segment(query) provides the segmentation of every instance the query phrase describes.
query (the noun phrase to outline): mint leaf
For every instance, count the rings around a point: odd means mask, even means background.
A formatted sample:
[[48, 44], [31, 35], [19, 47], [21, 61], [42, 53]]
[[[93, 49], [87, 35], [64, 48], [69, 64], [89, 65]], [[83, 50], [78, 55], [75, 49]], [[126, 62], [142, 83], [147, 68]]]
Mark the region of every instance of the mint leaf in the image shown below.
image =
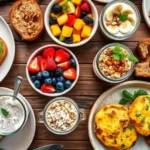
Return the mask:
[[134, 99], [139, 96], [146, 95], [148, 95], [147, 91], [146, 91], [142, 89], [139, 90], [134, 93]]
[[120, 20], [121, 21], [126, 21], [128, 17], [128, 14], [121, 14], [121, 12], [118, 16], [118, 17]]
[[143, 118], [141, 121], [141, 123], [145, 123], [146, 118]]
[[119, 52], [121, 45], [118, 43], [117, 43], [113, 51], [114, 54], [117, 54]]
[[113, 56], [114, 60], [119, 61], [121, 59], [120, 55], [116, 54], [113, 54]]
[[2, 114], [6, 117], [10, 114], [9, 113], [6, 109], [2, 108], [1, 109]]
[[140, 117], [142, 115], [140, 114], [136, 114], [136, 117]]
[[135, 63], [139, 62], [139, 60], [134, 56], [130, 56], [127, 58], [131, 61]]

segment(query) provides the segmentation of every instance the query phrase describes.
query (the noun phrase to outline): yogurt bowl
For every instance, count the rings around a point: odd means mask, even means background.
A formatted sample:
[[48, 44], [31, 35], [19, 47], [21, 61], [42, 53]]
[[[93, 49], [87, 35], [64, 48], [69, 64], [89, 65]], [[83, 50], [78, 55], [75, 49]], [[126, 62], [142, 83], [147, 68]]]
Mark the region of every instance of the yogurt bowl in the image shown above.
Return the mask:
[[110, 39], [120, 41], [120, 40], [124, 40], [132, 36], [137, 30], [140, 24], [141, 19], [139, 10], [138, 9], [135, 4], [130, 1], [124, 0], [115, 0], [117, 1], [113, 1], [105, 6], [104, 9], [103, 9], [99, 19], [100, 29], [104, 36]]

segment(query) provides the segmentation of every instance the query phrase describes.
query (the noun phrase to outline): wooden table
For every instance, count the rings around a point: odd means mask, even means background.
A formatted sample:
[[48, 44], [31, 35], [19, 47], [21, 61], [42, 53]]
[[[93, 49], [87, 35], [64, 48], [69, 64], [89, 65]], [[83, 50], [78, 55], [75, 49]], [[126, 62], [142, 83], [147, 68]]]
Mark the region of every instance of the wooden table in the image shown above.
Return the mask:
[[[93, 72], [92, 65], [93, 59], [96, 54], [100, 48], [107, 44], [113, 41], [106, 41], [101, 35], [98, 30], [97, 32], [90, 42], [81, 47], [75, 48], [70, 48], [75, 54], [79, 60], [81, 72], [80, 73], [80, 77], [75, 87], [69, 93], [65, 95], [75, 100], [81, 109], [82, 108], [87, 109], [87, 115], [88, 115], [93, 105], [96, 100], [102, 93], [108, 89], [114, 85], [112, 85], [97, 79]], [[21, 90], [21, 94], [25, 96], [31, 105], [35, 113], [35, 115], [44, 108], [51, 98], [42, 96], [33, 90], [27, 81], [25, 69], [27, 61], [31, 54], [38, 48], [44, 45], [54, 43], [50, 38], [45, 30], [41, 37], [36, 41], [32, 42], [28, 42], [22, 41], [20, 37], [12, 30], [15, 38], [16, 46], [16, 53], [14, 62], [12, 67], [9, 73], [2, 83], [0, 83], [0, 86], [4, 87], [13, 88], [15, 79], [17, 75], [22, 75], [25, 81]], [[63, 144], [65, 150], [86, 150], [93, 149], [89, 141], [88, 134], [88, 121], [86, 121], [81, 123], [75, 131], [70, 134], [65, 136], [61, 136], [55, 135], [49, 132], [43, 124], [38, 124], [37, 122], [37, 127], [35, 136], [32, 144], [29, 149], [37, 148], [37, 147], [45, 145], [54, 143], [58, 143]], [[122, 42], [124, 44], [130, 48], [134, 51], [136, 50], [137, 42], [142, 39], [149, 37], [150, 32], [148, 31], [150, 30], [146, 25], [142, 13], [142, 9], [141, 5], [143, 0], [131, 0], [136, 4], [139, 9], [141, 13], [142, 19], [140, 26], [137, 32], [130, 38]], [[9, 8], [11, 7], [12, 3], [8, 3], [0, 6], [0, 14], [7, 22], [10, 25], [8, 17]], [[43, 12], [44, 13], [47, 6], [50, 0], [41, 0], [40, 4]], [[95, 4], [100, 15], [100, 13], [104, 6], [103, 4], [95, 3]], [[136, 79], [133, 75], [130, 80]]]

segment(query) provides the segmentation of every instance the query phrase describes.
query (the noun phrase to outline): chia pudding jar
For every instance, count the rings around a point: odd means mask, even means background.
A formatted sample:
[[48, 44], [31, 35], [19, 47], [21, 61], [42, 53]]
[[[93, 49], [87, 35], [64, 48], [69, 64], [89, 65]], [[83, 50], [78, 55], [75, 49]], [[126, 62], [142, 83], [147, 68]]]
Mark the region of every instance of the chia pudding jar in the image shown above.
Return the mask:
[[[105, 55], [106, 51], [110, 49], [113, 49], [117, 43], [111, 43], [113, 44], [109, 44], [100, 49], [98, 53], [96, 55], [93, 61], [93, 69], [96, 76], [100, 79], [107, 82], [112, 83], [119, 83], [124, 81], [128, 79], [132, 74], [134, 70], [135, 63], [131, 62], [132, 61], [125, 59], [127, 60], [123, 61], [121, 65], [123, 65], [120, 67], [124, 66], [125, 67], [124, 72], [120, 74], [120, 72], [118, 71], [111, 70], [112, 67], [110, 66], [107, 67], [104, 63], [103, 66], [104, 66], [103, 69], [104, 67], [103, 71], [101, 66], [100, 68], [100, 63], [104, 61], [106, 61], [104, 60], [108, 58]], [[124, 45], [120, 44], [120, 47], [125, 51], [128, 56], [133, 55], [132, 51], [127, 47]], [[117, 65], [118, 69], [120, 66], [120, 65]], [[115, 73], [111, 72], [111, 71], [115, 71], [114, 72]], [[104, 73], [106, 70], [106, 74]], [[103, 55], [103, 59], [102, 57]], [[124, 62], [124, 65], [123, 63]]]
[[[115, 0], [106, 5], [102, 11], [100, 15], [99, 22], [100, 26], [100, 30], [103, 35], [107, 38], [113, 40], [119, 41], [124, 40], [132, 36], [137, 30], [140, 24], [141, 18], [140, 13], [138, 9], [134, 3], [128, 0]], [[119, 19], [121, 18], [122, 20]]]
[[24, 101], [18, 98], [18, 97], [14, 100], [12, 95], [7, 94], [3, 94], [1, 95], [0, 96], [0, 135], [5, 136], [7, 136], [15, 133], [22, 129], [25, 125], [27, 121], [29, 112], [28, 108]]
[[70, 133], [75, 130], [78, 125], [80, 121], [82, 121], [86, 120], [86, 113], [84, 109], [79, 109], [78, 105], [71, 99], [67, 97], [57, 97], [59, 98], [52, 99], [45, 107], [43, 111], [38, 114], [38, 123], [44, 123], [48, 130], [55, 134], [60, 135], [65, 135]]

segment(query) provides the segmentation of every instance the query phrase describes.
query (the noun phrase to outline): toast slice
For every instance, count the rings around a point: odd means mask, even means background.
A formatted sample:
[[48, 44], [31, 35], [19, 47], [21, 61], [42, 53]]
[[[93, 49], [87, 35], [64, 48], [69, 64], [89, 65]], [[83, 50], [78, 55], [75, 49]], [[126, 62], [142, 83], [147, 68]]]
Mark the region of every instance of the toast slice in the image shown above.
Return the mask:
[[1, 66], [5, 59], [7, 55], [8, 51], [8, 50], [7, 46], [5, 42], [1, 37], [0, 39], [0, 66]]
[[16, 1], [12, 6], [9, 13], [9, 19], [11, 24], [17, 33], [21, 36], [23, 40], [30, 41], [32, 41], [38, 38], [42, 32], [44, 28], [44, 19], [43, 14], [40, 7], [36, 1], [34, 0], [18, 0], [20, 1]]

